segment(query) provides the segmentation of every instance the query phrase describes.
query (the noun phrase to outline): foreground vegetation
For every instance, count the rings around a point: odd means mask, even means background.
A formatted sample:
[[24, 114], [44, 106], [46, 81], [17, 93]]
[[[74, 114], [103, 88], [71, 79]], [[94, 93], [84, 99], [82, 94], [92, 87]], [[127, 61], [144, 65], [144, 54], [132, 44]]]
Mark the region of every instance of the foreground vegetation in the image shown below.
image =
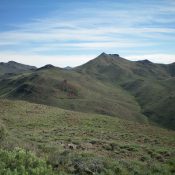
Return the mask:
[[174, 131], [170, 131], [146, 124], [140, 124], [133, 122], [119, 119], [119, 118], [93, 114], [82, 113], [69, 111], [57, 108], [20, 101], [0, 100], [0, 160], [0, 174], [31, 174], [35, 175], [52, 174], [77, 174], [82, 175], [91, 174], [112, 175], [117, 174], [121, 175], [134, 174], [161, 174], [168, 175], [175, 173], [175, 135]]
[[54, 173], [51, 166], [47, 165], [46, 161], [43, 160], [36, 157], [33, 153], [23, 150], [19, 148], [16, 148], [12, 151], [0, 150], [0, 174], [3, 175], [51, 175]]

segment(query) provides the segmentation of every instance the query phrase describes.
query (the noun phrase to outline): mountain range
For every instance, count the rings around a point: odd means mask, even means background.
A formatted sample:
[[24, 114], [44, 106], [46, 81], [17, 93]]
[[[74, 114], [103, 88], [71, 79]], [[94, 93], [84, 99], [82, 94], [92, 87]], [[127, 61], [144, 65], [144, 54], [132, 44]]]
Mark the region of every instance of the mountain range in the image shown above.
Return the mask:
[[0, 62], [0, 75], [7, 74], [18, 73], [30, 70], [34, 70], [37, 68], [34, 66], [30, 66], [18, 63], [13, 61], [10, 61], [7, 63]]
[[159, 64], [153, 63], [148, 60], [134, 61], [130, 61], [121, 57], [117, 54], [110, 54], [102, 53], [94, 59], [80, 66], [73, 68], [61, 68], [49, 65], [39, 68], [21, 64], [11, 61], [7, 63], [0, 63], [0, 98], [5, 98], [17, 100], [23, 100], [36, 103], [59, 107], [65, 109], [89, 113], [95, 113], [102, 114], [142, 123], [150, 123], [171, 129], [175, 129], [175, 63], [169, 64]]

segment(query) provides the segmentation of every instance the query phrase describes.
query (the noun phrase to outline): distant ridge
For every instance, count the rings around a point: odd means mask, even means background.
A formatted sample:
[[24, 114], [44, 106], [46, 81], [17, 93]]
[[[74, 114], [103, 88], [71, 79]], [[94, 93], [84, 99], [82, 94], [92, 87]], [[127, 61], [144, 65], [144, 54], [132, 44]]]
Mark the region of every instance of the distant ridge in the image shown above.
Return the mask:
[[68, 66], [67, 66], [63, 69], [69, 70], [74, 69], [72, 67]]
[[48, 64], [44, 66], [37, 69], [38, 70], [47, 69], [51, 69], [56, 67], [51, 64]]
[[8, 73], [20, 73], [24, 71], [35, 70], [36, 68], [35, 66], [31, 66], [15, 62], [16, 61], [10, 61], [6, 63], [2, 62], [0, 62], [0, 75]]

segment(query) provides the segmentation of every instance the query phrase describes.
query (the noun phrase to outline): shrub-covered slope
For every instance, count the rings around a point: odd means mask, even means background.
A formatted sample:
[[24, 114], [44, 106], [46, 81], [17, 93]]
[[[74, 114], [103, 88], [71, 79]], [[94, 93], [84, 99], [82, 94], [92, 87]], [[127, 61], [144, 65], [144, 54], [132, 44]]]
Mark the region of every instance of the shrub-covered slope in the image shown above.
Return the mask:
[[120, 116], [125, 119], [142, 122], [146, 120], [146, 117], [141, 113], [141, 109], [133, 96], [125, 90], [118, 86], [114, 86], [107, 82], [103, 82], [93, 78], [87, 74], [84, 75], [73, 70], [66, 70], [50, 66], [46, 66], [35, 71], [31, 73], [26, 73], [19, 75], [9, 77], [1, 80], [0, 85], [0, 95], [2, 98], [6, 98], [21, 99], [44, 104], [61, 107], [62, 108], [69, 109], [77, 111], [90, 112], [110, 115], [115, 116]]
[[[33, 170], [34, 174], [45, 172], [59, 174], [75, 174], [79, 175], [98, 174], [108, 174], [113, 175], [117, 174], [121, 175], [138, 174], [143, 175], [150, 174], [165, 174], [169, 175], [175, 172], [174, 166], [175, 144], [175, 135], [174, 131], [170, 131], [149, 125], [120, 119], [119, 118], [102, 115], [74, 112], [48, 106], [30, 103], [23, 101], [18, 101], [0, 100], [0, 119], [8, 133], [0, 144], [1, 148], [10, 150], [8, 152], [0, 150], [0, 155], [5, 155], [0, 157], [0, 166], [6, 168], [10, 172], [24, 172], [29, 173]], [[29, 150], [35, 153], [40, 159], [37, 158], [27, 151], [26, 152], [19, 149], [13, 149], [16, 147], [20, 147], [25, 150]], [[45, 161], [40, 161], [42, 157]], [[45, 165], [47, 161], [49, 165]], [[48, 166], [52, 164], [52, 168]], [[12, 167], [15, 166], [17, 170]], [[29, 161], [31, 163], [25, 163]]]

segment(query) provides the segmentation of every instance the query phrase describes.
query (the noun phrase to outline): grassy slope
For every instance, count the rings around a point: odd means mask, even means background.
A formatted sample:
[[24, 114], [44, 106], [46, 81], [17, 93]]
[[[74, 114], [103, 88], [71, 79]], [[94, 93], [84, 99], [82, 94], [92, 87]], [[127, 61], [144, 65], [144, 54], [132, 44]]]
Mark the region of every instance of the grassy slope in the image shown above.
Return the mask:
[[[128, 170], [122, 174], [130, 174], [134, 173], [145, 174], [150, 171], [154, 171], [151, 174], [155, 173], [160, 174], [169, 174], [173, 173], [173, 165], [166, 166], [164, 165], [173, 158], [175, 153], [175, 132], [148, 125], [145, 125], [127, 121], [112, 117], [94, 114], [82, 113], [70, 111], [48, 106], [30, 103], [22, 101], [18, 101], [0, 100], [0, 120], [4, 125], [9, 133], [7, 139], [0, 146], [11, 149], [16, 146], [20, 146], [33, 151], [43, 157], [49, 156], [49, 160], [55, 167], [59, 166], [59, 170], [74, 172], [70, 166], [70, 161], [79, 160], [80, 165], [84, 159], [88, 159], [84, 166], [88, 166], [90, 157], [90, 162], [96, 160], [98, 165], [103, 160], [111, 164], [118, 162], [119, 168], [114, 171], [118, 171], [123, 168]], [[58, 159], [65, 161], [69, 160], [69, 164], [64, 163], [57, 165]], [[172, 166], [170, 169], [167, 167]]]
[[[144, 122], [147, 119], [141, 114], [141, 110], [134, 97], [130, 95], [127, 91], [123, 90], [120, 86], [114, 86], [107, 82], [102, 82], [91, 77], [86, 74], [86, 75], [73, 71], [56, 68], [46, 68], [38, 70], [32, 73], [26, 73], [8, 78], [4, 80], [0, 84], [0, 96], [5, 97], [26, 100], [49, 105], [56, 106], [67, 109], [78, 111], [97, 113], [106, 114], [114, 116], [120, 116], [125, 119]], [[71, 90], [76, 92], [70, 96], [69, 90], [65, 90], [62, 87], [64, 80], [67, 80], [68, 88], [73, 89]]]
[[123, 86], [125, 89], [129, 91], [134, 95], [141, 106], [144, 114], [157, 123], [158, 123], [163, 126], [173, 129], [175, 129], [175, 93], [174, 89], [175, 87], [175, 83], [174, 78], [169, 78], [171, 79], [149, 81], [147, 80], [137, 80], [125, 83]]
[[93, 77], [103, 82], [107, 82], [115, 86], [120, 86], [132, 94], [141, 107], [142, 109], [142, 113], [149, 117], [153, 121], [166, 127], [173, 129], [175, 128], [175, 105], [174, 101], [175, 97], [174, 68], [174, 64], [167, 65], [157, 64], [152, 63], [147, 60], [140, 61], [136, 62], [129, 61], [122, 58], [117, 55], [112, 55], [103, 53], [95, 59], [81, 66], [76, 68], [77, 71], [85, 74], [86, 73], [90, 74]]

